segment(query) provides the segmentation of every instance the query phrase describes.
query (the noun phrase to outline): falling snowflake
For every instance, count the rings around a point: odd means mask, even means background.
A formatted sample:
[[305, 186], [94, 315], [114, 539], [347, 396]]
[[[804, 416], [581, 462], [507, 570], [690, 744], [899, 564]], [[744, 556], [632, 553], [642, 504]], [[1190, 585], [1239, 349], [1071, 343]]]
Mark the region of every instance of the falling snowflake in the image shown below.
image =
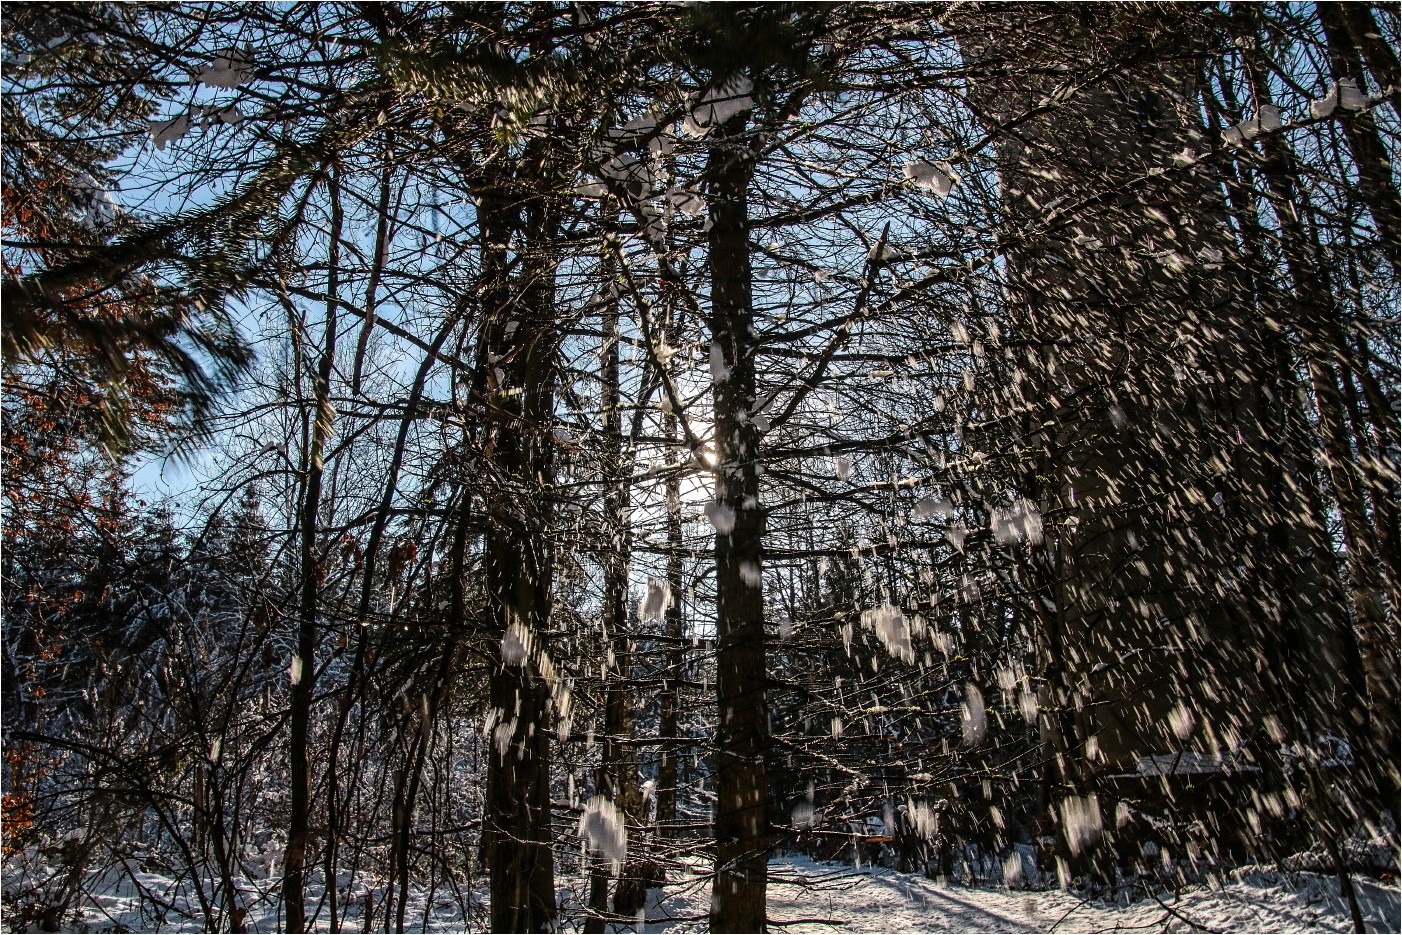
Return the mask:
[[645, 622], [660, 622], [668, 608], [672, 605], [672, 596], [670, 587], [666, 582], [650, 579], [647, 586], [647, 590], [639, 609], [639, 617]]
[[735, 523], [735, 513], [731, 507], [718, 501], [707, 503], [704, 509], [705, 516], [719, 535], [729, 535], [733, 530]]
[[914, 662], [914, 651], [911, 639], [911, 631], [906, 617], [899, 607], [886, 603], [862, 612], [860, 620], [863, 627], [874, 631], [893, 657], [907, 663]]
[[987, 731], [986, 709], [982, 693], [974, 684], [969, 683], [965, 685], [965, 699], [961, 707], [961, 726], [964, 742], [971, 746], [976, 745], [982, 741]]
[[532, 637], [529, 631], [517, 621], [513, 621], [509, 626], [501, 642], [500, 652], [503, 663], [513, 666], [519, 666], [525, 663], [529, 655], [532, 644]]

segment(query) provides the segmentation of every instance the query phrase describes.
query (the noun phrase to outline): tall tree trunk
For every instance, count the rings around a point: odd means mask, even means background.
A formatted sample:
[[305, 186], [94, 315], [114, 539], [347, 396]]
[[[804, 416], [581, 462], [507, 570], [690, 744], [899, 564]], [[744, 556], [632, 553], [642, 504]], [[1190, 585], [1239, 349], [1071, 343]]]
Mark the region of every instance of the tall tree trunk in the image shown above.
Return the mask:
[[[661, 739], [657, 783], [656, 825], [658, 839], [673, 837], [677, 818], [678, 783], [680, 775], [678, 764], [683, 749], [679, 741], [679, 685], [685, 671], [684, 617], [682, 604], [683, 572], [680, 476], [674, 471], [669, 471], [665, 484], [667, 552], [667, 585], [672, 598], [664, 617], [664, 669], [659, 700], [659, 734]], [[666, 447], [669, 452], [674, 451], [678, 440], [676, 415], [669, 412], [664, 418], [664, 432]]]
[[[395, 931], [404, 933], [412, 867], [411, 852], [413, 841], [414, 818], [425, 765], [449, 684], [449, 676], [455, 663], [455, 653], [449, 651], [442, 655], [430, 686], [420, 686], [420, 710], [410, 720], [414, 722], [413, 741], [403, 769], [408, 773], [397, 789], [392, 823], [393, 833], [391, 863], [391, 881], [387, 891], [397, 884], [398, 890], [393, 916]], [[390, 931], [391, 912], [386, 911], [385, 930]]]
[[[1245, 162], [1225, 166], [1227, 195], [1241, 241], [1240, 260], [1225, 271], [1244, 310], [1254, 308], [1241, 341], [1221, 363], [1246, 375], [1236, 407], [1240, 443], [1232, 453], [1230, 497], [1248, 523], [1238, 528], [1235, 546], [1243, 565], [1251, 569], [1256, 604], [1276, 638], [1262, 644], [1268, 662], [1262, 678], [1276, 696], [1276, 720], [1269, 725], [1267, 742], [1309, 743], [1323, 734], [1354, 736], [1365, 718], [1365, 680], [1347, 609], [1348, 603], [1330, 539], [1314, 457], [1315, 433], [1305, 409], [1292, 345], [1278, 323], [1291, 317], [1288, 309], [1282, 309], [1255, 188], [1248, 182]], [[1254, 36], [1253, 8], [1234, 7], [1240, 26]], [[1256, 106], [1272, 104], [1263, 74], [1256, 73]], [[1210, 94], [1203, 98], [1208, 112], [1221, 122], [1231, 122]], [[1226, 102], [1234, 114], [1242, 110], [1241, 104], [1229, 95]], [[1247, 68], [1257, 67], [1248, 52]], [[1229, 92], [1229, 81], [1218, 85]]]
[[[656, 794], [656, 835], [659, 840], [672, 837], [676, 829], [680, 758], [687, 747], [679, 740], [680, 718], [680, 684], [685, 672], [686, 654], [683, 601], [683, 541], [681, 477], [676, 465], [669, 464], [664, 486], [667, 551], [666, 585], [671, 599], [664, 612], [662, 644], [663, 648], [663, 667], [659, 697], [659, 743]], [[660, 326], [665, 345], [675, 349], [680, 343], [678, 322], [680, 298], [686, 287], [681, 273], [667, 257], [674, 244], [668, 244], [657, 255], [663, 305]], [[679, 417], [669, 398], [663, 418], [663, 434], [667, 460], [674, 458], [681, 440]], [[667, 360], [657, 360], [658, 378], [666, 396], [666, 387], [674, 383], [666, 371], [671, 366]], [[669, 165], [669, 172], [675, 173], [677, 167]]]
[[[1398, 269], [1398, 253], [1402, 246], [1402, 222], [1398, 191], [1393, 182], [1392, 160], [1371, 114], [1343, 114], [1340, 123], [1358, 173], [1359, 188], [1383, 243], [1382, 255], [1396, 273]], [[1365, 68], [1361, 56], [1363, 50], [1356, 46], [1348, 24], [1349, 14], [1343, 7], [1357, 5], [1334, 2], [1316, 3], [1316, 10], [1327, 41], [1332, 75], [1335, 80], [1353, 79], [1360, 88], [1364, 88]]]
[[[1257, 671], [1270, 626], [1250, 599], [1252, 570], [1240, 570], [1233, 546], [1253, 504], [1228, 502], [1232, 482], [1223, 454], [1237, 446], [1250, 377], [1225, 363], [1254, 327], [1252, 310], [1235, 306], [1217, 269], [1233, 249], [1213, 179], [1195, 167], [1175, 168], [1177, 157], [1197, 144], [1190, 75], [1136, 70], [1135, 44], [1147, 29], [1156, 43], [1174, 43], [1183, 62], [1207, 56], [1201, 25], [1186, 8], [1156, 10], [1154, 22], [1128, 23], [1121, 8], [1017, 6], [977, 9], [957, 21], [968, 63], [995, 62], [1008, 71], [1027, 63], [1026, 77], [976, 83], [971, 100], [994, 123], [1017, 121], [1000, 155], [1007, 209], [1008, 275], [1032, 391], [1033, 423], [1050, 427], [1045, 433], [1057, 521], [1047, 527], [1054, 572], [1055, 635], [1060, 639], [1062, 733], [1064, 763], [1062, 796], [1086, 795], [1102, 774], [1135, 772], [1144, 758], [1189, 751], [1211, 754], [1234, 750], [1272, 711], [1272, 697]], [[1084, 800], [1063, 807], [1062, 844], [1074, 871], [1110, 856], [1096, 849], [1096, 823], [1113, 835], [1112, 820], [1081, 821], [1098, 803]], [[1115, 79], [1080, 88], [1045, 116], [1035, 110], [1055, 88], [1038, 66], [1070, 56], [1115, 72]], [[1126, 36], [1124, 48], [1104, 39]]]
[[[603, 320], [603, 431], [605, 438], [604, 463], [606, 534], [612, 538], [604, 560], [602, 629], [606, 645], [604, 725], [597, 785], [598, 793], [614, 803], [627, 825], [635, 828], [640, 824], [641, 808], [635, 735], [634, 685], [630, 684], [632, 649], [628, 609], [628, 583], [631, 549], [628, 484], [630, 470], [624, 459], [620, 375], [620, 318], [617, 298], [610, 298]], [[613, 861], [595, 860], [591, 869], [589, 905], [591, 912], [585, 923], [586, 933], [603, 933], [608, 910], [608, 884]], [[620, 879], [619, 893], [631, 889]], [[626, 859], [622, 868], [625, 875], [631, 871]]]
[[[558, 332], [554, 300], [556, 208], [544, 200], [525, 202], [500, 186], [479, 189], [479, 214], [484, 256], [480, 291], [483, 320], [481, 397], [492, 416], [482, 447], [493, 471], [483, 569], [490, 629], [502, 642], [502, 660], [490, 679], [491, 724], [482, 846], [491, 877], [491, 924], [493, 932], [547, 932], [556, 914], [550, 804], [550, 690], [542, 671], [549, 621], [554, 558], [549, 534], [553, 512], [546, 492], [553, 483], [554, 386]], [[506, 248], [519, 224], [525, 245], [514, 262], [520, 267], [516, 277], [509, 277]], [[523, 162], [521, 172], [544, 171], [540, 145], [531, 145]]]
[[715, 542], [717, 605], [717, 760], [716, 865], [710, 915], [712, 932], [764, 932], [771, 793], [766, 770], [770, 744], [766, 691], [766, 655], [763, 623], [762, 554], [764, 514], [759, 502], [759, 434], [750, 416], [755, 407], [756, 383], [748, 206], [748, 190], [755, 165], [744, 135], [749, 116], [743, 113], [729, 120], [709, 146], [705, 176], [710, 198], [709, 262], [711, 278], [710, 329], [713, 341], [714, 429], [717, 462], [714, 510], [719, 520]]
[[[481, 572], [488, 632], [500, 642], [501, 659], [488, 681], [487, 770], [480, 854], [490, 874], [490, 924], [493, 932], [548, 932], [556, 917], [550, 787], [553, 670], [547, 644], [553, 595], [554, 545], [554, 437], [558, 344], [562, 330], [554, 300], [560, 211], [554, 193], [570, 190], [570, 174], [556, 163], [567, 118], [556, 116], [515, 155], [508, 146], [489, 143], [486, 152], [456, 151], [455, 168], [475, 199], [481, 264], [471, 302], [479, 310], [476, 371], [469, 400], [480, 415], [480, 463], [471, 468], [486, 504]], [[450, 107], [434, 115], [447, 137], [468, 129], [468, 140], [488, 129], [483, 119]], [[451, 566], [465, 573], [465, 531], [478, 519], [472, 495], [461, 497]], [[384, 36], [400, 26], [401, 12], [385, 4], [367, 12]], [[460, 579], [452, 585], [453, 616], [462, 620], [467, 590]], [[493, 8], [484, 12], [506, 30], [504, 9]], [[539, 40], [532, 43], [531, 55], [549, 54]]]
[[1383, 557], [1377, 552], [1373, 526], [1369, 521], [1345, 414], [1338, 374], [1330, 358], [1342, 339], [1337, 326], [1337, 309], [1322, 282], [1307, 236], [1287, 195], [1291, 188], [1280, 160], [1272, 158], [1263, 169], [1280, 225], [1287, 268], [1292, 282], [1309, 383], [1318, 412], [1317, 429], [1324, 445], [1325, 469], [1342, 522], [1355, 629], [1368, 691], [1369, 725], [1362, 735], [1368, 739], [1370, 760], [1376, 764], [1375, 791], [1383, 801], [1395, 801], [1401, 792], [1394, 755], [1400, 742], [1397, 713], [1399, 702], [1395, 621], [1389, 620], [1384, 597]]
[[[1280, 227], [1280, 238], [1292, 291], [1292, 323], [1297, 331], [1318, 415], [1317, 430], [1324, 445], [1324, 468], [1342, 521], [1356, 644], [1367, 689], [1367, 725], [1346, 725], [1355, 741], [1362, 739], [1370, 754], [1362, 768], [1372, 792], [1381, 801], [1395, 801], [1402, 792], [1394, 762], [1399, 741], [1397, 714], [1399, 699], [1395, 623], [1388, 619], [1384, 596], [1384, 577], [1395, 591], [1396, 563], [1380, 561], [1375, 526], [1370, 522], [1364, 493], [1365, 481], [1353, 449], [1337, 365], [1348, 366], [1351, 350], [1321, 261], [1319, 245], [1312, 240], [1300, 215], [1299, 175], [1293, 151], [1279, 134], [1266, 134], [1260, 142], [1265, 158], [1258, 168]], [[1243, 58], [1261, 103], [1269, 103], [1266, 69], [1258, 54], [1249, 48]], [[1329, 4], [1320, 4], [1320, 15], [1334, 24], [1330, 44], [1336, 62], [1347, 57], [1340, 25]], [[1254, 25], [1255, 8], [1242, 5], [1235, 9], [1236, 17], [1248, 27]]]
[[327, 258], [328, 263], [324, 343], [314, 383], [314, 411], [300, 509], [300, 570], [301, 578], [296, 649], [291, 666], [292, 683], [289, 721], [290, 791], [290, 813], [284, 857], [283, 900], [287, 933], [300, 933], [306, 930], [305, 899], [305, 874], [308, 849], [311, 789], [310, 750], [310, 723], [315, 681], [317, 626], [322, 570], [319, 566], [317, 547], [325, 448], [331, 432], [335, 412], [329, 398], [337, 331], [340, 240], [343, 220], [337, 183], [333, 175], [328, 185], [332, 216]]

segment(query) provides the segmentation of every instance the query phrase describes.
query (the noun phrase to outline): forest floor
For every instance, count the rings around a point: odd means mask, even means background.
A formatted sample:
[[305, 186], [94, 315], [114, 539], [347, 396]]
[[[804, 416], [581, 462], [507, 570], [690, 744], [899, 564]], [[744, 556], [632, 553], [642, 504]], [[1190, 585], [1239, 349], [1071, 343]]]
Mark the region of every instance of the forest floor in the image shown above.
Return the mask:
[[[817, 863], [801, 857], [784, 857], [772, 861], [769, 894], [770, 931], [799, 933], [1032, 932], [1084, 933], [1115, 932], [1352, 932], [1349, 911], [1339, 896], [1335, 879], [1317, 874], [1244, 870], [1214, 884], [1188, 887], [1177, 893], [1124, 889], [1113, 898], [1093, 898], [1054, 889], [1027, 889], [938, 883], [919, 875], [840, 864]], [[87, 905], [72, 932], [166, 932], [202, 930], [199, 915], [180, 911], [174, 886], [163, 921], [152, 916], [150, 898], [171, 883], [154, 874], [137, 874], [148, 891], [145, 901], [129, 888], [116, 887]], [[642, 926], [610, 927], [617, 932], [690, 933], [707, 931], [708, 884], [700, 866], [691, 882], [674, 879], [666, 889], [652, 891]], [[437, 899], [427, 914], [422, 897], [411, 899], [406, 921], [407, 931], [444, 932], [485, 931], [484, 887], [462, 894], [466, 900]], [[1398, 888], [1355, 877], [1368, 932], [1402, 932]], [[583, 894], [583, 880], [561, 878], [562, 932], [580, 928], [578, 897]], [[276, 902], [268, 898], [253, 906], [246, 923], [248, 932], [277, 932]], [[361, 919], [346, 918], [345, 931], [361, 931]]]
[[[1095, 899], [1055, 889], [1023, 889], [940, 884], [925, 877], [878, 868], [856, 870], [848, 865], [822, 864], [791, 857], [772, 861], [769, 893], [770, 930], [792, 933], [827, 932], [855, 933], [1090, 932], [1352, 932], [1351, 918], [1334, 879], [1308, 873], [1242, 872], [1216, 886], [1189, 887], [1176, 894], [1123, 891], [1117, 899]], [[705, 932], [705, 920], [667, 922], [705, 914], [710, 889], [700, 884], [692, 890], [669, 891], [649, 912], [645, 932]], [[1369, 932], [1402, 932], [1397, 888], [1354, 879]]]

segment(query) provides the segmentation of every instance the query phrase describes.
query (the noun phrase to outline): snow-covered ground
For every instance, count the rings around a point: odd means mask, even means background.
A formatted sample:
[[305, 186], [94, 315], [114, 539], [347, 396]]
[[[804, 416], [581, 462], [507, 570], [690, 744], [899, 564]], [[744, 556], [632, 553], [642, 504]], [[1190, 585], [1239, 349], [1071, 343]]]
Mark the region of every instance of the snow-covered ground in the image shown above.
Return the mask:
[[[941, 885], [924, 877], [879, 868], [855, 870], [850, 866], [814, 863], [800, 858], [786, 858], [772, 862], [768, 912], [774, 931], [887, 933], [982, 932], [1337, 932], [1353, 931], [1348, 910], [1339, 898], [1336, 881], [1313, 874], [1244, 873], [1216, 887], [1194, 887], [1177, 894], [1128, 892], [1113, 901], [1095, 900], [1056, 890], [1028, 890]], [[705, 932], [705, 920], [669, 922], [664, 917], [687, 918], [705, 914], [709, 889], [702, 885], [669, 893], [650, 912], [646, 932]], [[1369, 932], [1400, 932], [1398, 890], [1355, 879]]]
[[[939, 884], [924, 877], [882, 869], [816, 863], [798, 856], [772, 861], [768, 906], [772, 931], [864, 933], [947, 932], [1351, 932], [1350, 917], [1334, 879], [1310, 873], [1241, 872], [1215, 885], [1186, 888], [1178, 893], [1123, 891], [1113, 899], [1091, 899], [1061, 891]], [[653, 891], [642, 926], [615, 929], [653, 933], [705, 933], [709, 886], [699, 869], [688, 881], [675, 878], [665, 890]], [[152, 917], [149, 897], [143, 913], [129, 885], [124, 890], [116, 888], [85, 909], [77, 931], [104, 932], [199, 931], [202, 927], [198, 916], [168, 911], [162, 924]], [[463, 900], [438, 898], [425, 919], [423, 896], [411, 902], [405, 925], [411, 931], [455, 932], [485, 930], [484, 893], [478, 888]], [[1355, 882], [1369, 932], [1402, 932], [1398, 889], [1356, 878]], [[583, 880], [562, 879], [562, 931], [578, 930], [578, 897], [583, 895]], [[276, 932], [275, 908], [270, 899], [252, 911], [246, 923], [250, 932]], [[142, 881], [159, 900], [173, 895], [169, 880], [141, 874]], [[360, 930], [359, 919], [347, 920], [346, 930]]]

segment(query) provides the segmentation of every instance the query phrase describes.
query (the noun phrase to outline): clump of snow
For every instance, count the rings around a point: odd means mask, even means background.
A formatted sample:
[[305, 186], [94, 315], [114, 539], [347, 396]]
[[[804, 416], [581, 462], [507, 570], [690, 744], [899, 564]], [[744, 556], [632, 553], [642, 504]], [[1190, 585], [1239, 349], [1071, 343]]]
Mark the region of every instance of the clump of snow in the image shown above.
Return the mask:
[[753, 83], [745, 75], [737, 75], [720, 85], [709, 89], [702, 94], [696, 105], [684, 120], [683, 129], [688, 135], [698, 138], [705, 136], [711, 128], [719, 126], [736, 116], [754, 108]]
[[762, 572], [758, 563], [749, 559], [741, 561], [738, 571], [743, 582], [751, 587], [758, 588], [762, 583]]
[[1266, 104], [1260, 106], [1257, 111], [1255, 122], [1260, 132], [1267, 132], [1277, 130], [1283, 126], [1279, 108], [1274, 105]]
[[682, 216], [699, 218], [705, 215], [707, 206], [703, 197], [698, 193], [690, 190], [674, 187], [668, 194], [668, 203], [674, 212]]
[[500, 651], [503, 664], [517, 666], [523, 665], [527, 660], [533, 640], [529, 631], [519, 621], [513, 621], [508, 627], [501, 643]]
[[1100, 808], [1097, 795], [1092, 794], [1087, 796], [1070, 796], [1061, 801], [1059, 807], [1060, 816], [1066, 841], [1073, 854], [1080, 854], [1094, 846], [1100, 841], [1103, 829]]
[[177, 141], [182, 138], [189, 132], [190, 122], [188, 115], [181, 115], [167, 120], [153, 120], [148, 122], [148, 132], [158, 151], [163, 151], [167, 143]]
[[[676, 349], [671, 347], [668, 343], [665, 336], [658, 341], [654, 347], [654, 353], [659, 363], [666, 363], [678, 353]], [[671, 411], [671, 405], [670, 400], [664, 398], [660, 405], [663, 407], [663, 411]]]
[[1019, 710], [1028, 725], [1036, 724], [1038, 717], [1038, 703], [1036, 693], [1029, 688], [1024, 688], [1019, 692], [1018, 699]]
[[1353, 79], [1345, 78], [1332, 84], [1328, 93], [1323, 98], [1312, 101], [1309, 108], [1313, 118], [1320, 119], [1331, 116], [1338, 108], [1348, 111], [1360, 111], [1366, 109], [1369, 103], [1366, 95], [1361, 92]]
[[735, 523], [735, 513], [731, 507], [718, 501], [712, 501], [704, 507], [705, 516], [719, 535], [729, 535], [733, 530]]
[[927, 496], [918, 501], [915, 505], [913, 512], [917, 518], [926, 518], [936, 515], [945, 520], [953, 516], [953, 506], [948, 500], [931, 496]]
[[912, 645], [910, 628], [906, 617], [899, 608], [889, 603], [885, 603], [876, 607], [863, 611], [860, 617], [863, 628], [873, 630], [892, 656], [907, 663], [914, 662], [914, 650]]
[[918, 639], [925, 636], [929, 628], [928, 622], [923, 616], [916, 614], [907, 614], [906, 621], [913, 639]]
[[510, 749], [515, 735], [519, 719], [515, 718], [504, 720], [504, 712], [494, 708], [488, 713], [483, 726], [483, 735], [490, 737], [493, 745], [500, 757], [505, 757]]
[[1019, 672], [1020, 666], [1009, 665], [996, 668], [994, 674], [995, 682], [1002, 691], [1009, 692], [1020, 682], [1021, 676]]
[[87, 202], [80, 218], [83, 224], [90, 229], [103, 227], [110, 224], [116, 220], [121, 210], [111, 192], [101, 187], [89, 174], [79, 171], [73, 177], [74, 186], [85, 195]]
[[972, 747], [983, 741], [987, 728], [986, 706], [981, 692], [973, 683], [965, 683], [965, 699], [961, 707], [961, 726], [964, 742]]
[[1369, 99], [1358, 87], [1354, 79], [1344, 78], [1339, 81], [1337, 86], [1339, 105], [1343, 110], [1355, 112], [1365, 110], [1369, 105]]
[[873, 262], [880, 261], [889, 261], [899, 259], [902, 255], [899, 249], [889, 244], [883, 244], [879, 242], [871, 247], [868, 253], [868, 260]]
[[1168, 715], [1169, 723], [1175, 736], [1180, 740], [1185, 740], [1192, 735], [1196, 722], [1196, 718], [1191, 708], [1184, 703], [1179, 703]]
[[948, 657], [953, 655], [957, 646], [955, 638], [952, 634], [942, 631], [936, 630], [932, 635], [931, 640], [932, 644], [944, 655]]
[[725, 382], [729, 378], [730, 370], [726, 363], [724, 351], [719, 341], [712, 341], [709, 357], [712, 382], [714, 386]]
[[300, 684], [303, 673], [303, 661], [299, 654], [293, 654], [290, 661], [289, 672], [290, 681], [293, 686]]
[[995, 541], [1002, 545], [1011, 545], [1021, 542], [1036, 546], [1043, 541], [1043, 525], [1039, 509], [1030, 500], [1020, 499], [1009, 506], [996, 508], [991, 512], [990, 525]]
[[939, 833], [939, 825], [936, 810], [927, 802], [910, 799], [907, 801], [903, 817], [908, 828], [921, 838], [925, 840], [934, 840]]
[[905, 178], [911, 181], [917, 187], [930, 192], [941, 198], [947, 198], [960, 179], [948, 162], [931, 163], [925, 160], [918, 160], [905, 163], [904, 168]]
[[665, 582], [654, 579], [649, 579], [646, 593], [639, 607], [639, 616], [643, 622], [660, 622], [668, 608], [672, 605], [672, 596], [670, 586]]
[[608, 134], [611, 139], [625, 146], [640, 147], [644, 145], [650, 158], [659, 159], [671, 153], [674, 149], [674, 142], [671, 134], [666, 127], [659, 127], [657, 117], [650, 111], [628, 121], [620, 128], [611, 129]]
[[614, 155], [603, 161], [599, 169], [600, 176], [604, 179], [616, 182], [623, 186], [635, 197], [639, 197], [648, 190], [653, 180], [653, 173], [650, 160], [637, 153], [626, 152]]
[[230, 49], [215, 52], [211, 65], [192, 73], [192, 81], [214, 88], [229, 89], [238, 87], [252, 79], [252, 63], [248, 53]]
[[605, 797], [596, 795], [590, 799], [580, 819], [579, 831], [586, 848], [613, 863], [613, 875], [618, 874], [627, 852], [627, 832], [623, 817], [613, 802]]
[[945, 530], [945, 538], [959, 551], [964, 552], [964, 543], [969, 531], [961, 524], [952, 526]]
[[1259, 107], [1254, 117], [1240, 122], [1224, 132], [1223, 137], [1226, 142], [1233, 145], [1240, 145], [1247, 141], [1254, 139], [1262, 133], [1280, 129], [1282, 125], [1280, 111], [1276, 106], [1267, 104]]
[[1361, 111], [1369, 107], [1369, 99], [1358, 87], [1354, 79], [1345, 77], [1338, 82], [1338, 88], [1339, 106], [1345, 110], [1352, 111]]

